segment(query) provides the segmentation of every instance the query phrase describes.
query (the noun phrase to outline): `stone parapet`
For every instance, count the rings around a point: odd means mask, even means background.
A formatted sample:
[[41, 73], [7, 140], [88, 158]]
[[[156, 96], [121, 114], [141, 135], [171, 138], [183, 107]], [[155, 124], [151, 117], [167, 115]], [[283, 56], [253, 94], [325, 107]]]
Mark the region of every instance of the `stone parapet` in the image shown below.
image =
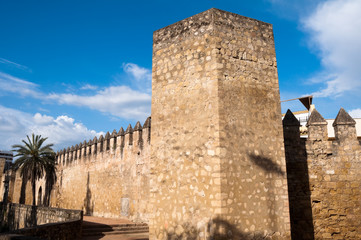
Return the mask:
[[55, 223], [71, 221], [82, 221], [83, 217], [83, 212], [80, 210], [74, 210], [55, 208], [28, 205], [12, 203], [6, 204], [0, 203], [1, 213], [1, 221], [2, 227], [7, 226], [8, 230], [12, 231], [25, 228], [28, 228], [49, 223]]
[[[149, 192], [149, 170], [151, 121], [150, 116], [142, 126], [138, 121], [133, 130], [130, 124], [125, 132], [122, 127], [118, 132], [114, 130], [91, 140], [80, 143], [57, 152], [56, 156], [57, 166], [57, 181], [50, 195], [50, 205], [54, 207], [83, 210], [85, 214], [102, 217], [110, 217], [114, 218], [125, 217], [137, 222], [148, 222], [149, 216], [148, 200]], [[32, 195], [30, 183], [23, 180], [19, 171], [13, 171], [9, 194], [11, 201], [15, 203], [24, 203], [31, 204]], [[36, 182], [36, 197], [38, 205], [42, 205], [49, 196], [44, 194], [46, 187], [46, 181], [44, 177]]]
[[[361, 239], [361, 232], [360, 228], [361, 224], [361, 174], [361, 147], [356, 135], [355, 121], [341, 108], [333, 124], [336, 138], [332, 141], [327, 138], [327, 130], [324, 118], [315, 110], [312, 111], [310, 118], [308, 122], [309, 135], [305, 143], [301, 139], [298, 146], [290, 145], [291, 142], [300, 141], [293, 139], [286, 139], [285, 133], [285, 142], [288, 176], [289, 174], [289, 188], [292, 235], [301, 236], [305, 233], [312, 232], [315, 239]], [[293, 173], [288, 169], [294, 169]], [[297, 200], [305, 199], [305, 201], [297, 201]], [[302, 161], [301, 165], [296, 163]]]
[[289, 205], [291, 225], [291, 231], [292, 239], [314, 239], [314, 234], [311, 203], [310, 196], [311, 195], [310, 191], [308, 169], [306, 148], [305, 145], [305, 139], [300, 137], [300, 123], [289, 109], [283, 120], [283, 126], [285, 151], [287, 170]]
[[[51, 223], [45, 224], [30, 228], [20, 229], [14, 232], [17, 236], [7, 239], [27, 239], [31, 237], [31, 239], [37, 238], [38, 239], [64, 240], [78, 240], [82, 239], [82, 220], [76, 220], [74, 221], [70, 221], [58, 223]], [[28, 238], [24, 237], [27, 236]]]
[[[143, 128], [140, 123], [141, 122], [137, 122], [134, 131], [130, 124], [129, 124], [125, 133], [122, 127], [118, 133], [115, 129], [111, 134], [108, 131], [105, 136], [101, 135], [98, 140], [97, 136], [92, 140], [86, 141], [64, 149], [57, 152], [56, 154], [56, 158], [58, 165], [64, 168], [87, 161], [93, 161], [97, 158], [103, 158], [103, 155], [122, 156], [124, 151], [127, 151], [124, 148], [130, 145], [133, 145], [133, 133], [135, 132], [134, 140], [134, 144], [141, 147], [144, 143], [146, 144], [150, 144], [150, 117], [145, 121]], [[142, 133], [144, 130], [144, 134]]]
[[149, 216], [148, 202], [149, 190], [149, 171], [150, 137], [151, 119], [149, 117], [142, 126], [138, 121], [134, 127], [129, 124], [125, 132], [123, 128], [118, 131], [107, 132], [105, 135], [79, 144], [61, 151], [57, 154], [58, 168], [58, 181], [55, 190], [56, 193], [51, 205], [67, 208], [84, 210], [84, 214], [102, 217], [112, 217], [114, 218], [125, 217], [137, 222], [148, 222]]

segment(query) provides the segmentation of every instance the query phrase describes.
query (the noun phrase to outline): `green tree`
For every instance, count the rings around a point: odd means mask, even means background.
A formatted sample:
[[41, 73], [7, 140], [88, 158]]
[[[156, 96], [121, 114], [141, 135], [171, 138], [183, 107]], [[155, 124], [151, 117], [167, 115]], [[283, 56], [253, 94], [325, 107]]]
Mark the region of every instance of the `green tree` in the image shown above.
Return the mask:
[[31, 140], [27, 135], [27, 142], [23, 140], [24, 145], [13, 145], [13, 151], [16, 152], [15, 157], [20, 157], [15, 161], [14, 166], [15, 170], [20, 169], [20, 174], [25, 177], [22, 179], [27, 179], [31, 181], [32, 189], [33, 201], [32, 205], [36, 204], [35, 196], [36, 186], [36, 181], [44, 176], [44, 174], [47, 174], [47, 178], [51, 178], [48, 180], [56, 180], [56, 176], [54, 177], [55, 172], [56, 168], [55, 161], [55, 154], [52, 148], [53, 144], [43, 145], [47, 138], [42, 138], [41, 135], [36, 135], [35, 136], [33, 132]]

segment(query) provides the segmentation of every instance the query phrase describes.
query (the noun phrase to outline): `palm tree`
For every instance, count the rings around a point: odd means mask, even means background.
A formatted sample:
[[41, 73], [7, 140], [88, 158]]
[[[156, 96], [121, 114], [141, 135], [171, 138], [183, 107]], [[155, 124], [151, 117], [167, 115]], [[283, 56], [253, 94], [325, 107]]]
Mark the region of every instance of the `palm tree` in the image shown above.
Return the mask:
[[23, 140], [24, 145], [13, 145], [13, 151], [18, 153], [14, 156], [19, 158], [15, 161], [14, 166], [15, 170], [20, 169], [20, 175], [26, 177], [22, 179], [27, 179], [31, 181], [33, 198], [33, 205], [36, 205], [35, 196], [36, 181], [44, 176], [44, 173], [50, 172], [50, 175], [54, 174], [56, 168], [55, 163], [55, 154], [52, 148], [53, 144], [48, 144], [44, 146], [42, 145], [48, 138], [42, 138], [41, 135], [36, 135], [35, 136], [33, 132], [31, 140], [27, 135], [27, 142]]

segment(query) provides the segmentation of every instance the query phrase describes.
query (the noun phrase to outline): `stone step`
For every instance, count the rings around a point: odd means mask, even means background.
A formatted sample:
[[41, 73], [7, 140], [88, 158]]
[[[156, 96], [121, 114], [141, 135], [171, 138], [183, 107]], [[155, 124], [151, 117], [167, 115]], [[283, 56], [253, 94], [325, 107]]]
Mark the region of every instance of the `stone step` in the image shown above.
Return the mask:
[[102, 224], [84, 224], [84, 222], [82, 227], [84, 231], [84, 229], [102, 228], [108, 228], [125, 227], [123, 228], [130, 227], [147, 227], [149, 226], [145, 223], [127, 224], [112, 224], [108, 225]]
[[107, 231], [103, 231], [87, 232], [83, 232], [82, 236], [90, 236], [107, 235], [117, 235], [128, 234], [143, 233], [147, 233], [148, 231], [149, 230], [138, 229], [135, 229], [131, 230], [123, 230], [117, 231], [119, 230]]
[[118, 231], [125, 231], [138, 230], [149, 231], [149, 230], [148, 226], [143, 226], [141, 227], [115, 227], [111, 228], [103, 227], [97, 227], [89, 229], [83, 229], [83, 232], [101, 232]]
[[112, 224], [108, 225], [104, 224], [83, 224], [83, 231], [82, 235], [85, 237], [92, 236], [107, 235], [130, 234], [143, 233], [147, 233], [149, 232], [149, 228], [147, 224], [145, 223], [137, 223], [135, 224]]
[[112, 235], [125, 234], [129, 234], [144, 233], [148, 233], [149, 230], [145, 231], [140, 229], [141, 230], [136, 230], [122, 231], [118, 231], [106, 232], [103, 234], [108, 235]]

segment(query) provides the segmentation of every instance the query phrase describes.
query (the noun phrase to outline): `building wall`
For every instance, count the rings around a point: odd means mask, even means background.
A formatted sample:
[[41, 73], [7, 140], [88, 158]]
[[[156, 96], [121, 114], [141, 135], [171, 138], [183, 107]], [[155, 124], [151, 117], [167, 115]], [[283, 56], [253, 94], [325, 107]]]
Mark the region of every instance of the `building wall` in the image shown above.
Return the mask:
[[[154, 32], [152, 102], [152, 132], [149, 117], [142, 127], [139, 123], [132, 127], [81, 143], [58, 152], [58, 180], [51, 194], [51, 206], [63, 208], [84, 210], [84, 214], [106, 217], [127, 217], [135, 221], [150, 222], [150, 239], [171, 239], [178, 238], [201, 239], [208, 237], [214, 239], [289, 239], [291, 225], [293, 239], [361, 239], [361, 205], [360, 144], [357, 139], [354, 120], [342, 109], [335, 121], [335, 140], [328, 140], [327, 123], [315, 109], [312, 113], [308, 123], [308, 139], [300, 139], [298, 120], [289, 111], [284, 117], [282, 131], [277, 72], [272, 25], [212, 8], [204, 12]], [[11, 172], [9, 195], [12, 202], [32, 203], [31, 185], [27, 184], [26, 191], [19, 172]], [[37, 184], [36, 199], [42, 199], [45, 192], [45, 182], [42, 178]], [[22, 188], [25, 195], [21, 197]]]
[[276, 235], [289, 238], [289, 224], [287, 187], [276, 62], [272, 26], [263, 22], [215, 9], [214, 8], [154, 32], [153, 60], [152, 109], [153, 123], [151, 157], [151, 199], [153, 214], [150, 223], [151, 238], [164, 239], [170, 236], [190, 236], [196, 238], [213, 237], [231, 234], [235, 239], [255, 235], [259, 237]]
[[10, 179], [9, 196], [9, 198], [10, 202], [14, 203], [18, 203], [30, 205], [32, 204], [32, 190], [30, 181], [23, 181], [20, 171], [13, 171], [13, 170], [9, 172]]
[[[130, 124], [125, 132], [122, 127], [118, 133], [114, 132], [98, 139], [97, 138], [63, 150], [57, 153], [57, 181], [51, 193], [50, 200], [50, 206], [61, 208], [83, 210], [86, 215], [117, 218], [122, 217], [126, 217], [134, 221], [147, 222], [149, 218], [148, 214], [149, 186], [150, 132], [150, 118], [148, 118], [143, 126], [138, 122], [134, 128], [134, 130]], [[11, 198], [11, 202], [18, 203], [32, 204], [32, 190], [30, 182], [23, 182], [19, 171], [12, 173], [9, 195]], [[46, 188], [45, 177], [37, 181], [35, 195], [37, 205], [44, 205]], [[22, 198], [21, 191], [25, 192]]]
[[208, 11], [177, 23], [155, 32], [153, 36], [152, 116], [151, 171], [151, 191], [150, 199], [152, 206], [152, 213], [150, 221], [150, 230], [151, 238], [164, 239], [173, 234], [184, 235], [205, 235], [208, 222], [221, 212], [221, 199], [220, 166], [219, 156], [220, 152], [219, 135], [218, 96], [217, 62], [213, 51], [215, 42], [212, 36], [213, 26], [209, 22], [213, 15]]
[[[324, 119], [327, 121], [327, 125], [328, 137], [330, 138], [334, 138], [335, 136], [335, 134], [333, 126], [332, 126], [335, 119]], [[361, 138], [361, 118], [354, 118], [354, 119], [356, 123], [355, 127], [356, 129], [356, 133], [359, 138]]]
[[286, 238], [290, 232], [289, 219], [287, 182], [281, 115], [278, 76], [272, 25], [252, 19], [221, 11], [214, 11], [214, 19], [216, 42], [215, 49], [219, 51], [216, 56], [218, 64], [218, 88], [220, 127], [220, 147], [223, 154], [220, 156], [221, 174], [222, 215], [229, 223], [234, 224], [238, 231], [246, 234], [267, 235], [279, 234]]
[[5, 169], [6, 159], [4, 158], [0, 158], [0, 182], [1, 180], [0, 185], [0, 200], [3, 201], [3, 199], [5, 188], [5, 182], [6, 172], [3, 170]]
[[150, 135], [150, 119], [149, 117], [143, 127], [138, 122], [134, 129], [129, 125], [125, 133], [122, 128], [118, 133], [114, 132], [98, 139], [84, 143], [60, 152], [58, 156], [58, 179], [51, 202], [52, 206], [69, 209], [82, 209], [86, 215], [105, 217], [127, 217], [132, 220], [146, 222], [148, 221], [148, 216], [149, 182], [148, 177], [149, 173]]
[[292, 239], [314, 239], [314, 233], [311, 201], [307, 159], [307, 155], [305, 143], [306, 138], [300, 138], [300, 122], [295, 117], [292, 112], [288, 110], [283, 121], [285, 152], [287, 167], [287, 172], [289, 196], [289, 205]]
[[288, 175], [294, 178], [289, 179], [291, 224], [292, 226], [292, 235], [296, 237], [305, 236], [304, 234], [313, 234], [315, 239], [361, 239], [361, 232], [360, 228], [361, 224], [361, 174], [360, 176], [361, 168], [360, 160], [361, 152], [361, 147], [356, 135], [355, 122], [342, 108], [334, 122], [335, 140], [330, 141], [328, 137], [327, 124], [326, 120], [315, 110], [312, 113], [308, 122], [308, 130], [309, 134], [307, 140], [300, 140], [296, 133], [292, 136], [285, 134], [285, 140]]

